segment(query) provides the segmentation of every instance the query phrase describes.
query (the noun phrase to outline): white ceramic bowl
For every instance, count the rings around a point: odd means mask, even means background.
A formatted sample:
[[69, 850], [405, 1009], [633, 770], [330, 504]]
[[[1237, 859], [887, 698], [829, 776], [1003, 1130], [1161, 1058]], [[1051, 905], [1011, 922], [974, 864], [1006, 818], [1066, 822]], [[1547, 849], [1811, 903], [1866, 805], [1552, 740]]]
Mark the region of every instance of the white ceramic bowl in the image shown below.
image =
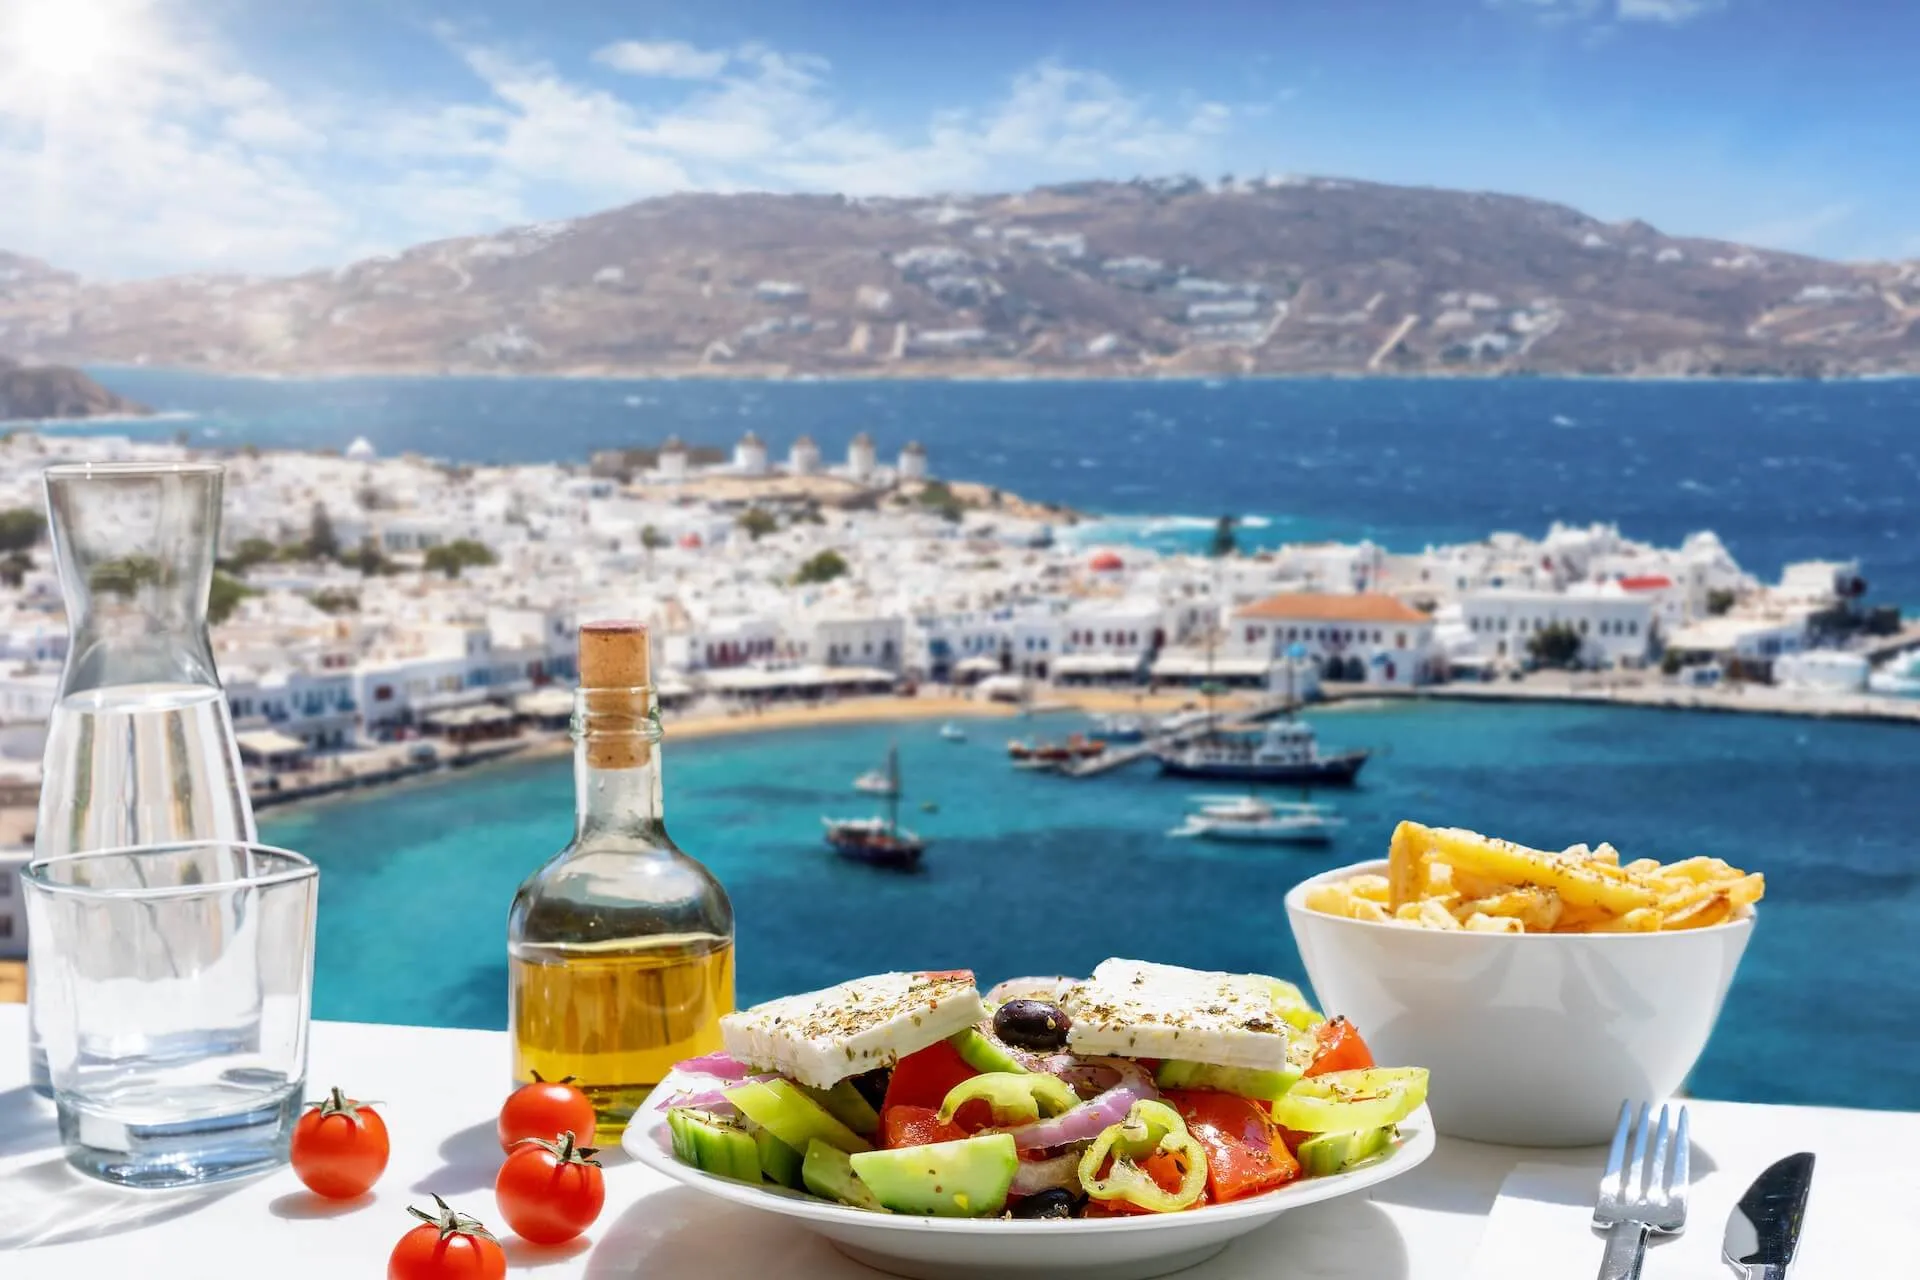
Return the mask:
[[1385, 1158], [1343, 1174], [1303, 1180], [1267, 1194], [1167, 1215], [1050, 1221], [945, 1218], [883, 1214], [839, 1205], [770, 1185], [756, 1186], [699, 1171], [673, 1158], [665, 1114], [656, 1102], [690, 1088], [711, 1087], [671, 1075], [636, 1113], [623, 1138], [623, 1149], [639, 1163], [707, 1195], [799, 1221], [851, 1258], [883, 1271], [923, 1280], [1143, 1280], [1195, 1265], [1290, 1209], [1360, 1191], [1411, 1170], [1431, 1154], [1434, 1144], [1433, 1122], [1423, 1107], [1400, 1124], [1400, 1139]]
[[1697, 930], [1627, 934], [1497, 934], [1433, 930], [1331, 916], [1305, 908], [1304, 897], [1316, 885], [1364, 873], [1385, 874], [1385, 862], [1369, 862], [1327, 872], [1296, 885], [1285, 898], [1291, 928], [1321, 1009], [1351, 1018], [1381, 1064], [1426, 1066], [1431, 1072], [1429, 1106], [1440, 1134], [1482, 1141], [1545, 1147], [1585, 1145], [1609, 1140], [1624, 1100], [1665, 1100], [1681, 1086], [1707, 1042], [1752, 931], [1753, 915]]

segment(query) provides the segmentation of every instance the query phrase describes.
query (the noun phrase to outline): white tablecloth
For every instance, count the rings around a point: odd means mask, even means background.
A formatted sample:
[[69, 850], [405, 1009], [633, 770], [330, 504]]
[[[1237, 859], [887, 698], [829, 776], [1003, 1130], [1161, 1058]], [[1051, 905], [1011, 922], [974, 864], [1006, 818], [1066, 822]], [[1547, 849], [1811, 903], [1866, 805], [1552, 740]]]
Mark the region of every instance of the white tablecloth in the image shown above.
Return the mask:
[[[508, 1043], [500, 1033], [329, 1023], [314, 1026], [308, 1093], [318, 1097], [330, 1085], [380, 1100], [395, 1148], [390, 1166], [368, 1203], [343, 1208], [316, 1201], [286, 1169], [258, 1179], [189, 1192], [135, 1192], [104, 1186], [68, 1169], [57, 1144], [52, 1109], [25, 1086], [25, 1010], [0, 1006], [0, 1277], [11, 1280], [88, 1280], [96, 1276], [139, 1276], [146, 1280], [371, 1280], [382, 1275], [390, 1246], [410, 1224], [405, 1205], [427, 1205], [430, 1190], [484, 1220], [497, 1220], [490, 1189], [500, 1156], [492, 1125], [509, 1073]], [[1332, 1280], [1459, 1280], [1471, 1274], [1490, 1212], [1504, 1181], [1524, 1161], [1597, 1178], [1604, 1152], [1530, 1152], [1443, 1139], [1426, 1165], [1369, 1193], [1292, 1212], [1185, 1275], [1194, 1280], [1238, 1280], [1290, 1276]], [[785, 1220], [717, 1203], [609, 1153], [607, 1210], [585, 1239], [553, 1250], [535, 1250], [504, 1234], [515, 1275], [594, 1280], [843, 1280], [871, 1280], [874, 1275]], [[1741, 1185], [1766, 1162], [1749, 1160], [1810, 1148], [1830, 1167], [1858, 1167], [1920, 1150], [1920, 1115], [1694, 1102], [1695, 1170], [1719, 1167]], [[1598, 1262], [1593, 1235], [1577, 1227], [1567, 1240], [1544, 1240], [1561, 1275], [1567, 1260]], [[1909, 1216], [1878, 1224], [1890, 1251], [1910, 1232]], [[1700, 1231], [1717, 1242], [1721, 1224], [1700, 1222]]]

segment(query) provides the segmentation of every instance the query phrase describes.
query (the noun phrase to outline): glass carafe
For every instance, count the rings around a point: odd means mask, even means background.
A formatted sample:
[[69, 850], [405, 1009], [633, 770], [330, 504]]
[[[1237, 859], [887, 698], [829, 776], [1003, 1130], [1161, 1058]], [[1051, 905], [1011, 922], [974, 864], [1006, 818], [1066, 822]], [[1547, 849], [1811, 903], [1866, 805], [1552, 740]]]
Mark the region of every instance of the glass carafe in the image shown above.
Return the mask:
[[[224, 469], [216, 463], [65, 463], [44, 472], [50, 527], [69, 622], [70, 644], [45, 746], [35, 844], [36, 857], [198, 840], [253, 841], [257, 832], [227, 704], [216, 671], [206, 622], [222, 500]], [[34, 1087], [51, 1092], [33, 1005], [59, 995], [37, 983], [29, 966], [29, 1066]], [[123, 862], [130, 887], [138, 887], [139, 861]]]

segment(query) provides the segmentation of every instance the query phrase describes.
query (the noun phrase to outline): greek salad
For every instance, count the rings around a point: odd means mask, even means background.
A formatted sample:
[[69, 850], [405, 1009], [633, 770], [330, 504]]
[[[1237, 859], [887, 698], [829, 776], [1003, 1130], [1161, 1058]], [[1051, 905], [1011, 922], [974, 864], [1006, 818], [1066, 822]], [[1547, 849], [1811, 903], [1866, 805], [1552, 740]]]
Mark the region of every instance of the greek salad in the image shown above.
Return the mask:
[[1341, 1173], [1392, 1151], [1397, 1128], [1426, 1098], [1426, 1069], [1376, 1066], [1356, 1027], [1313, 1010], [1297, 987], [1280, 979], [1110, 959], [1087, 979], [1041, 978], [1005, 981], [982, 996], [969, 971], [888, 973], [776, 1000], [725, 1017], [722, 1051], [678, 1064], [664, 1107], [674, 1157], [708, 1173], [792, 1190], [875, 1212], [955, 1217], [1070, 1218], [1177, 1212], [1262, 1194], [1301, 1179]]

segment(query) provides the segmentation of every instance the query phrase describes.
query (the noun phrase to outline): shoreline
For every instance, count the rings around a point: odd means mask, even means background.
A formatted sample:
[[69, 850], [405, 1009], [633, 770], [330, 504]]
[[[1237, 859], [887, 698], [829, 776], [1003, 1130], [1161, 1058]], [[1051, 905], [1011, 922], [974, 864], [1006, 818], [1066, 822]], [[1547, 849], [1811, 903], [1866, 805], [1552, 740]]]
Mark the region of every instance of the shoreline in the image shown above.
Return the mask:
[[[816, 705], [784, 705], [725, 714], [706, 714], [677, 719], [663, 716], [663, 737], [667, 744], [763, 733], [778, 733], [857, 725], [921, 723], [936, 720], [1012, 722], [1022, 719], [1018, 705], [950, 695], [905, 697], [894, 695], [854, 698]], [[556, 730], [482, 745], [478, 759], [451, 758], [432, 768], [364, 777], [354, 785], [283, 799], [253, 796], [257, 809], [287, 813], [414, 785], [430, 785], [482, 769], [565, 758], [573, 751], [571, 737]], [[1170, 713], [1199, 704], [1193, 694], [1135, 694], [1125, 690], [1077, 689], [1055, 691], [1028, 710], [1033, 718], [1065, 713]], [[1229, 709], [1250, 704], [1243, 698], [1220, 698], [1220, 705]]]
[[374, 367], [287, 371], [231, 370], [187, 365], [139, 364], [82, 360], [76, 366], [87, 370], [153, 372], [265, 382], [334, 382], [378, 378], [429, 380], [477, 379], [481, 380], [548, 379], [588, 382], [712, 382], [858, 384], [903, 382], [1025, 384], [1105, 382], [1118, 383], [1251, 383], [1295, 381], [1466, 382], [1536, 381], [1698, 384], [1845, 383], [1920, 380], [1920, 369], [1807, 375], [1791, 374], [1584, 373], [1576, 371], [1514, 370], [1397, 372], [1359, 369], [1282, 372], [1251, 372], [1188, 370], [1078, 371], [1069, 369], [945, 372], [936, 367], [916, 366], [895, 371], [829, 372], [794, 371], [777, 366], [613, 370], [585, 367], [554, 370], [440, 369]]

